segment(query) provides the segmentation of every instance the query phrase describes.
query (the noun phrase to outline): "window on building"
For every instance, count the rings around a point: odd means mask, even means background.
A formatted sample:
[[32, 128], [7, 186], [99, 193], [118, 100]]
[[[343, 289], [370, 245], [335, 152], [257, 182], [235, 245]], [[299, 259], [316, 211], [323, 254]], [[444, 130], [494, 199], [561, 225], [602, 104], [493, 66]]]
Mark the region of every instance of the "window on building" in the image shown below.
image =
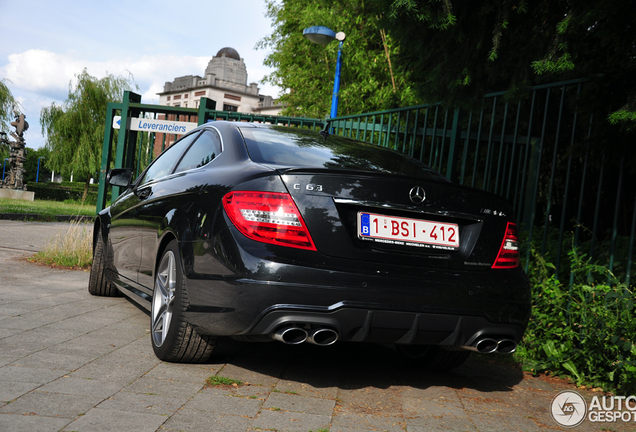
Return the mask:
[[175, 103], [174, 106], [176, 107], [180, 107], [180, 103]]
[[167, 96], [167, 100], [170, 101], [171, 100], [171, 96]]
[[189, 96], [189, 94], [184, 94], [183, 96], [184, 98], [188, 98]]
[[238, 107], [236, 106], [225, 104], [223, 104], [223, 111], [232, 112], [236, 112], [238, 111]]

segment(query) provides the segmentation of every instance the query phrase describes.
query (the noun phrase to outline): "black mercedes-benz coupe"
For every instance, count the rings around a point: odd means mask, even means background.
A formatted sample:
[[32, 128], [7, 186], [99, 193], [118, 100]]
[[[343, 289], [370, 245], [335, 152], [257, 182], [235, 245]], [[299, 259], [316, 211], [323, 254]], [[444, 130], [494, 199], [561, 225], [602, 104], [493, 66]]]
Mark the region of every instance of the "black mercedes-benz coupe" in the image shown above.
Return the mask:
[[460, 365], [471, 351], [512, 353], [522, 337], [530, 316], [530, 288], [518, 258], [518, 237], [509, 202], [495, 195], [456, 185], [417, 160], [385, 148], [334, 135], [289, 127], [218, 121], [202, 125], [167, 148], [134, 182], [130, 169], [113, 169], [108, 176], [109, 184], [122, 187], [123, 193], [96, 217], [94, 231], [94, 259], [88, 287], [90, 294], [112, 296], [123, 293], [150, 311], [152, 345], [157, 356], [164, 361], [203, 362], [211, 358], [219, 337], [228, 336], [248, 341], [277, 340], [290, 344], [309, 343], [325, 346], [340, 341], [392, 344], [408, 359], [444, 369]]

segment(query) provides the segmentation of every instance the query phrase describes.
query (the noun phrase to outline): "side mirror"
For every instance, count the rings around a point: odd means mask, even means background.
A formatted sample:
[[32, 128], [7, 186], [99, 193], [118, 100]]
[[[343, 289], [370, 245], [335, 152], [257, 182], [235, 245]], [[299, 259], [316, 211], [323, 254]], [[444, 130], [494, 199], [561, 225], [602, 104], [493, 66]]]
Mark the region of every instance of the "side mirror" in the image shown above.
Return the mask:
[[106, 178], [107, 183], [111, 185], [116, 186], [127, 188], [131, 185], [132, 176], [133, 174], [131, 169], [127, 168], [123, 168], [117, 169], [117, 168], [109, 171]]

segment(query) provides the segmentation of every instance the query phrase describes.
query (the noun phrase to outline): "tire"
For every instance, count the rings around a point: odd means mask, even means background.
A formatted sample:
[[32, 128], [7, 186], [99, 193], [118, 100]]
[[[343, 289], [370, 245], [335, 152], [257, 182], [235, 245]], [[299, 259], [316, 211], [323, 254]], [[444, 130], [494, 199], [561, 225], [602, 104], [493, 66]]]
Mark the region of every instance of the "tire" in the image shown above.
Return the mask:
[[396, 345], [396, 349], [403, 359], [408, 363], [414, 366], [423, 367], [437, 371], [448, 371], [456, 368], [462, 365], [469, 357], [471, 353], [468, 351], [456, 351], [446, 350], [439, 346], [427, 345]]
[[101, 227], [98, 227], [97, 240], [93, 253], [93, 262], [91, 266], [88, 288], [89, 293], [92, 295], [98, 296], [117, 297], [122, 295], [113, 283], [108, 282], [105, 274], [107, 261], [106, 256], [106, 250], [101, 233]]
[[208, 362], [213, 352], [217, 341], [217, 337], [206, 335], [199, 335], [185, 319], [185, 311], [188, 305], [188, 301], [180, 255], [177, 242], [173, 240], [167, 246], [163, 253], [155, 275], [155, 281], [151, 312], [151, 339], [154, 352], [159, 359], [169, 362], [198, 363]]

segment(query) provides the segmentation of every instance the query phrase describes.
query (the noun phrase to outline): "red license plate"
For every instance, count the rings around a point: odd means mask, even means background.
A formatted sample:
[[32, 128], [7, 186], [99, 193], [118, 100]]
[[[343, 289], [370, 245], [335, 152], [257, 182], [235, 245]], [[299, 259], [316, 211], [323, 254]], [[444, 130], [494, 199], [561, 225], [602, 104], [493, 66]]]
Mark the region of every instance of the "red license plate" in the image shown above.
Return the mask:
[[457, 224], [439, 222], [416, 219], [396, 217], [362, 212], [358, 212], [358, 237], [365, 240], [370, 240], [383, 243], [440, 249], [457, 249], [460, 245], [459, 232]]

